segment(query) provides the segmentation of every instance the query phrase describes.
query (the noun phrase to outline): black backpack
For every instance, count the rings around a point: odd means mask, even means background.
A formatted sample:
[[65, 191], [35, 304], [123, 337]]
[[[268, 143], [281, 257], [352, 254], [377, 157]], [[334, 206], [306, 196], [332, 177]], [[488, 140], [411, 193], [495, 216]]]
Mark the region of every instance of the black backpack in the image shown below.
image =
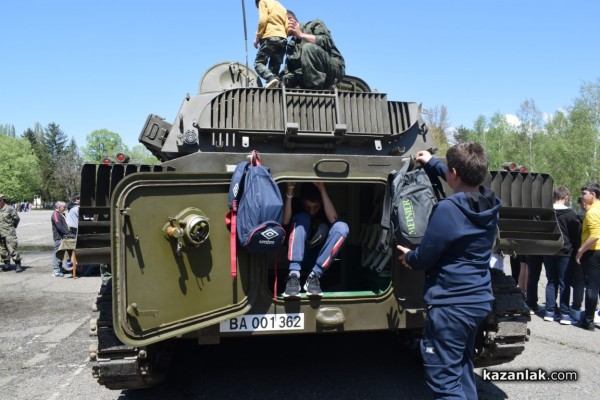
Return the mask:
[[259, 155], [256, 151], [252, 151], [251, 162], [245, 161], [238, 164], [232, 176], [230, 185], [228, 205], [230, 210], [226, 217], [226, 224], [230, 231], [231, 272], [234, 279], [237, 274], [237, 244], [238, 240], [241, 247], [250, 252], [268, 252], [276, 249], [283, 244], [285, 237], [285, 231], [282, 226], [283, 204], [280, 190], [272, 177], [268, 168], [262, 165]]
[[428, 225], [429, 218], [437, 200], [434, 189], [428, 176], [424, 169], [420, 167], [408, 172], [411, 161], [407, 160], [399, 171], [393, 171], [389, 174], [383, 202], [381, 225], [382, 229], [379, 245], [380, 250], [386, 251], [390, 244], [389, 232], [391, 229], [395, 243], [407, 247], [413, 248], [419, 245]]

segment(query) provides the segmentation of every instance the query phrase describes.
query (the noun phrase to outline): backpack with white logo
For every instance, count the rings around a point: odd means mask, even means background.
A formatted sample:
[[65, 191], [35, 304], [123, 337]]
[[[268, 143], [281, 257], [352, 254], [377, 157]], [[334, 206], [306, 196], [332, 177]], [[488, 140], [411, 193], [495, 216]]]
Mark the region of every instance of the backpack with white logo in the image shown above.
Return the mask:
[[408, 172], [410, 160], [407, 160], [399, 171], [393, 171], [389, 174], [384, 199], [381, 222], [382, 230], [379, 246], [381, 250], [387, 250], [390, 240], [388, 233], [391, 229], [395, 243], [407, 247], [414, 248], [419, 244], [428, 226], [429, 218], [434, 207], [438, 202], [431, 182], [425, 170], [420, 167]]
[[271, 175], [268, 168], [262, 165], [258, 152], [252, 151], [251, 162], [245, 161], [238, 164], [231, 178], [228, 204], [230, 209], [226, 222], [229, 226], [231, 234], [231, 266], [232, 276], [236, 277], [236, 253], [237, 241], [244, 250], [251, 252], [267, 252], [277, 249], [283, 244], [285, 237], [285, 231], [282, 226], [283, 204], [280, 190]]

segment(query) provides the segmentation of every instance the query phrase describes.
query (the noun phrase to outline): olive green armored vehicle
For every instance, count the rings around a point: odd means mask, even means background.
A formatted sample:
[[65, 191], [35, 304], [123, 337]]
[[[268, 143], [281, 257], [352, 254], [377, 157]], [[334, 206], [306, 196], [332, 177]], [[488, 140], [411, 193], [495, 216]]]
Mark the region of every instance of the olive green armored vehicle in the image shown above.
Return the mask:
[[[112, 389], [144, 388], [163, 380], [175, 340], [194, 340], [200, 344], [219, 342], [220, 338], [265, 335], [341, 334], [358, 331], [391, 331], [405, 337], [419, 338], [426, 318], [422, 301], [423, 273], [401, 268], [392, 246], [389, 253], [378, 253], [376, 245], [380, 226], [382, 197], [388, 174], [420, 151], [436, 148], [422, 119], [419, 103], [390, 100], [385, 93], [373, 92], [361, 79], [348, 77], [328, 91], [261, 87], [256, 74], [240, 64], [233, 62], [214, 65], [202, 78], [197, 95], [186, 95], [172, 123], [150, 114], [138, 138], [162, 163], [154, 166], [130, 164], [122, 155], [101, 165], [86, 164], [82, 170], [81, 204], [77, 256], [80, 264], [99, 263], [108, 265], [113, 277], [101, 286], [96, 305], [98, 313], [90, 323], [98, 344], [90, 349], [93, 374], [100, 384]], [[238, 247], [234, 274], [231, 269], [230, 234], [224, 222], [232, 171], [256, 149], [284, 194], [288, 182], [325, 181], [340, 218], [351, 228], [346, 245], [321, 281], [324, 297], [285, 301], [282, 295], [287, 272], [286, 247], [272, 253], [248, 253]], [[563, 245], [551, 203], [553, 182], [549, 175], [491, 170], [486, 182], [502, 199], [498, 249], [505, 254], [554, 254]], [[494, 269], [495, 308], [481, 327], [475, 351], [478, 366], [506, 363], [523, 351], [528, 335], [527, 322], [530, 318], [522, 293], [511, 278]]]

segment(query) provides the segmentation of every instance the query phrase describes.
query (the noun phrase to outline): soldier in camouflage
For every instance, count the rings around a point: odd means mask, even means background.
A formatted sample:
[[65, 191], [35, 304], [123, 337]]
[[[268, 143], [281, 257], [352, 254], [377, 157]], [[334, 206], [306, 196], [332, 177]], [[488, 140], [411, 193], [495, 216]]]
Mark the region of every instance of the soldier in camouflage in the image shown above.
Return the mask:
[[18, 247], [18, 242], [16, 232], [16, 228], [21, 220], [18, 214], [12, 206], [8, 204], [8, 198], [0, 193], [0, 255], [4, 264], [2, 267], [2, 271], [8, 271], [10, 268], [10, 259], [12, 258], [16, 265], [15, 271], [18, 273], [23, 271], [21, 264], [21, 258], [17, 249]]
[[345, 73], [345, 61], [335, 44], [328, 28], [321, 20], [317, 19], [301, 25], [292, 11], [288, 10], [288, 33], [291, 37], [286, 49], [287, 59], [283, 78], [286, 88], [300, 88], [321, 90], [330, 88], [337, 82], [341, 81]]

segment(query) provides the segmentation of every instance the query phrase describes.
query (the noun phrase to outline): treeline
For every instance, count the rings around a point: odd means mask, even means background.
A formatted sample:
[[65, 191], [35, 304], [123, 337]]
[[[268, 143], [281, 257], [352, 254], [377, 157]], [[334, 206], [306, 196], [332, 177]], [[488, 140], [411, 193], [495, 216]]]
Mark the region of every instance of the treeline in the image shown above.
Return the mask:
[[[506, 115], [498, 113], [489, 118], [481, 116], [475, 121], [472, 128], [460, 127], [452, 130], [449, 120], [447, 108], [443, 105], [424, 110], [424, 117], [429, 127], [428, 140], [437, 145], [439, 155], [443, 155], [451, 144], [462, 141], [476, 141], [481, 143], [488, 152], [491, 169], [501, 169], [504, 162], [512, 162], [526, 167], [528, 171], [548, 173], [553, 176], [555, 185], [566, 185], [576, 199], [579, 188], [586, 183], [599, 181], [600, 159], [598, 152], [598, 141], [600, 137], [600, 78], [595, 82], [582, 83], [579, 95], [570, 106], [551, 115], [544, 115], [537, 108], [533, 99], [524, 101], [516, 113], [514, 121], [508, 121]], [[42, 196], [43, 202], [69, 198], [81, 188], [79, 180], [81, 165], [85, 162], [100, 163], [105, 156], [113, 156], [120, 152], [129, 153], [132, 163], [154, 164], [159, 161], [140, 144], [128, 149], [118, 134], [104, 129], [91, 132], [86, 138], [86, 145], [80, 149], [73, 139], [69, 140], [57, 123], [51, 123], [44, 127], [37, 123], [32, 128], [28, 128], [20, 137], [16, 137], [13, 125], [0, 125], [0, 192], [16, 201], [32, 199], [34, 195]]]
[[28, 128], [20, 137], [16, 137], [13, 126], [0, 124], [0, 192], [14, 201], [32, 201], [35, 196], [40, 196], [44, 203], [69, 199], [80, 190], [80, 171], [84, 162], [100, 163], [105, 156], [113, 156], [120, 152], [129, 154], [133, 163], [155, 164], [159, 161], [140, 144], [129, 150], [118, 134], [104, 129], [94, 131], [86, 137], [86, 146], [79, 148], [73, 138], [69, 139], [57, 123], [51, 123], [44, 127], [36, 122], [33, 128]]
[[557, 111], [552, 115], [544, 115], [537, 108], [533, 100], [524, 101], [517, 112], [515, 121], [508, 121], [506, 115], [497, 113], [490, 118], [480, 117], [475, 121], [473, 128], [469, 129], [463, 126], [449, 133], [446, 112], [444, 107], [427, 110], [426, 117], [432, 135], [438, 144], [440, 154], [444, 154], [450, 144], [465, 141], [476, 141], [481, 143], [488, 153], [491, 169], [501, 169], [504, 162], [512, 162], [525, 167], [530, 172], [548, 173], [553, 177], [555, 186], [562, 185], [569, 187], [574, 200], [579, 196], [579, 189], [585, 184], [599, 181], [600, 159], [598, 152], [598, 142], [600, 138], [600, 78], [595, 82], [587, 82], [582, 84], [579, 95], [565, 110]]

